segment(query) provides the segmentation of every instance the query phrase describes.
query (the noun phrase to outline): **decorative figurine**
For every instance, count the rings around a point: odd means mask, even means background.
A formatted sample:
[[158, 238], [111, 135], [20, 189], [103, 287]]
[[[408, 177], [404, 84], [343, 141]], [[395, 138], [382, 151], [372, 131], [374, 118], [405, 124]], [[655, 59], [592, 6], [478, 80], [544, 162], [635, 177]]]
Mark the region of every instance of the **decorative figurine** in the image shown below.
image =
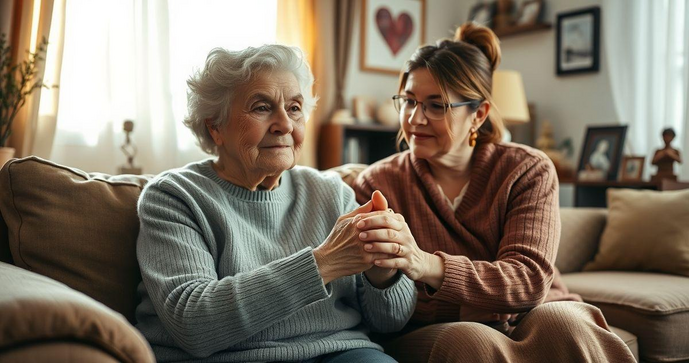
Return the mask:
[[678, 150], [671, 147], [671, 143], [676, 136], [675, 131], [671, 128], [663, 129], [662, 136], [665, 146], [665, 147], [656, 151], [652, 160], [652, 164], [658, 167], [657, 173], [651, 177], [651, 182], [659, 182], [664, 179], [677, 180], [677, 176], [674, 173], [674, 162], [682, 163], [680, 154]]
[[[550, 158], [554, 165], [559, 178], [561, 182], [570, 181], [574, 179], [574, 167], [569, 158], [571, 152], [571, 140], [565, 140], [560, 147], [556, 147], [556, 142], [554, 138], [554, 133], [552, 124], [548, 121], [544, 120], [541, 127], [541, 133], [536, 142], [536, 147], [541, 150]], [[562, 152], [564, 148], [566, 152]], [[570, 147], [568, 150], [566, 146]]]
[[134, 166], [134, 158], [138, 152], [137, 147], [133, 144], [131, 140], [130, 135], [133, 131], [134, 126], [134, 122], [131, 120], [125, 120], [123, 125], [123, 129], [126, 135], [126, 139], [125, 143], [121, 147], [121, 149], [127, 158], [127, 165], [119, 168], [119, 174], [141, 174], [143, 169]]

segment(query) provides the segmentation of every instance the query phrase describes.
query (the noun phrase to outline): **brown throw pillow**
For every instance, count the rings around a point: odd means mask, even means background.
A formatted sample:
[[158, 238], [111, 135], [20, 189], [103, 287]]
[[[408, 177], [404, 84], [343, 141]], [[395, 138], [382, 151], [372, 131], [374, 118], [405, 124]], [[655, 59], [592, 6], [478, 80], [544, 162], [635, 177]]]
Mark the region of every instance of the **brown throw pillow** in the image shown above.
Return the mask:
[[96, 174], [90, 175], [82, 171], [66, 167], [35, 157], [10, 160], [0, 171], [0, 212], [7, 225], [10, 249], [15, 265], [57, 280], [99, 301], [125, 316], [130, 322], [134, 322], [134, 311], [137, 304], [136, 288], [141, 279], [137, 261], [135, 247], [139, 226], [136, 210], [137, 199], [147, 179], [143, 177]]
[[660, 192], [647, 190], [608, 189], [608, 220], [599, 245], [599, 250], [593, 261], [585, 266], [584, 271], [602, 270], [652, 271], [689, 276], [689, 190]]
[[[85, 345], [92, 346], [108, 353], [118, 362], [155, 362], [155, 358], [145, 338], [119, 314], [79, 292], [75, 291], [56, 281], [5, 263], [0, 263], [0, 285], [3, 289], [0, 296], [0, 350], [4, 353], [22, 347], [60, 342], [68, 342], [74, 346]], [[70, 361], [86, 361], [79, 354], [79, 350], [73, 349]], [[0, 361], [7, 362], [7, 355], [0, 354]], [[53, 361], [63, 361], [56, 357]]]

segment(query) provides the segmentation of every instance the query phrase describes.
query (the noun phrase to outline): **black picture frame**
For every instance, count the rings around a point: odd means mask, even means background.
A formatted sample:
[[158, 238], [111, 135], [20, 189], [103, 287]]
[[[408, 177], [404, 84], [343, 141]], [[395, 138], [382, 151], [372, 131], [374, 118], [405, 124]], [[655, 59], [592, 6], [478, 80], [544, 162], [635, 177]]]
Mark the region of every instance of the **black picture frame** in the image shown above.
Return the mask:
[[600, 68], [600, 7], [591, 7], [559, 14], [557, 15], [556, 38], [556, 71], [557, 75], [567, 75], [594, 72], [598, 72]]
[[616, 181], [619, 169], [628, 126], [622, 125], [620, 126], [588, 126], [581, 152], [577, 175], [577, 178], [581, 181]]
[[481, 2], [476, 4], [470, 9], [468, 21], [473, 21], [492, 29], [493, 23], [493, 19], [496, 14], [497, 8], [497, 2], [491, 2], [487, 3]]

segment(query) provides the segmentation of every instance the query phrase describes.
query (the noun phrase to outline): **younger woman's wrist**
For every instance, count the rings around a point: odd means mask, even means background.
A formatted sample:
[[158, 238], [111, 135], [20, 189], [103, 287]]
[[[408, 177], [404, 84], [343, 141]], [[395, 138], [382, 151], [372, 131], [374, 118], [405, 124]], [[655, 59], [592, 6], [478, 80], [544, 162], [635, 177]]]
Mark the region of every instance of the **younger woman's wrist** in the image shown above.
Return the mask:
[[420, 281], [428, 285], [437, 291], [441, 287], [444, 279], [444, 271], [445, 273], [444, 260], [440, 256], [433, 254], [429, 253], [425, 253], [426, 261], [424, 265], [426, 266], [424, 273]]

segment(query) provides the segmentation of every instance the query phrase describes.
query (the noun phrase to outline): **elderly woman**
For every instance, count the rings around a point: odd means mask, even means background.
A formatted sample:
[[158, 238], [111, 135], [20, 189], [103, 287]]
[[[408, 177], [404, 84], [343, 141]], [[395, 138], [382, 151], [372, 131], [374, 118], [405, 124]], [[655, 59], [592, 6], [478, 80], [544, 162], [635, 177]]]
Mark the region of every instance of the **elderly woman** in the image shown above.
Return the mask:
[[[384, 343], [394, 357], [404, 362], [474, 362], [575, 362], [596, 361], [633, 362], [634, 358], [623, 342], [611, 332], [598, 308], [579, 302], [557, 302], [543, 304], [544, 300], [576, 300], [558, 280], [554, 264], [560, 233], [557, 177], [553, 164], [543, 153], [525, 146], [501, 142], [502, 123], [491, 98], [492, 75], [501, 60], [498, 39], [491, 30], [469, 22], [458, 29], [455, 37], [419, 49], [407, 64], [395, 101], [399, 112], [402, 135], [411, 149], [374, 164], [360, 175], [355, 183], [358, 198], [363, 201], [374, 190], [380, 190], [388, 199], [390, 207], [398, 213], [395, 231], [368, 231], [360, 233], [366, 250], [393, 256], [375, 261], [377, 267], [398, 269], [417, 282], [420, 292], [415, 314], [403, 333]], [[365, 229], [386, 225], [390, 215], [361, 216], [358, 226]]]
[[230, 362], [312, 360], [322, 362], [364, 361], [388, 362], [393, 360], [367, 338], [367, 331], [389, 332], [401, 329], [410, 317], [415, 303], [415, 285], [407, 277], [380, 269], [371, 269], [373, 260], [384, 255], [365, 253], [353, 221], [356, 214], [372, 212], [372, 201], [359, 208], [354, 193], [335, 175], [325, 175], [309, 168], [295, 166], [304, 140], [305, 121], [316, 102], [311, 92], [313, 77], [299, 50], [274, 44], [232, 52], [217, 48], [210, 52], [203, 70], [189, 80], [187, 125], [196, 136], [203, 151], [218, 156], [163, 173], [150, 182], [141, 195], [138, 207], [141, 224], [136, 251], [144, 283], [139, 288], [143, 299], [137, 309], [138, 327], [151, 344], [158, 361], [204, 360]]

